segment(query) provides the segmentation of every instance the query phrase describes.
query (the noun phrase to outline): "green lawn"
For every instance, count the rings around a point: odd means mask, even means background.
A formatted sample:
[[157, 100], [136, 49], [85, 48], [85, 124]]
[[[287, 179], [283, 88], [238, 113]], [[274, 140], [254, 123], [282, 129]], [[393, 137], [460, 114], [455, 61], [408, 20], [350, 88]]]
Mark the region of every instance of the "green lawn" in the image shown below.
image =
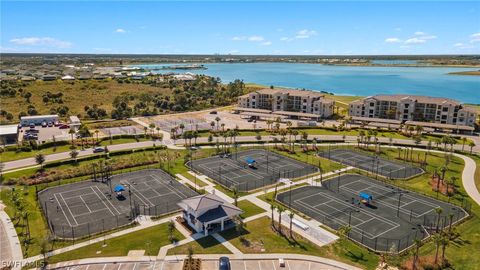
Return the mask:
[[335, 244], [322, 247], [319, 247], [298, 235], [294, 234], [294, 240], [280, 235], [273, 231], [271, 227], [271, 220], [266, 217], [247, 222], [243, 236], [244, 240], [242, 240], [234, 229], [219, 233], [228, 240], [235, 246], [244, 253], [292, 253], [326, 257], [352, 264], [363, 268], [374, 269], [378, 262], [378, 258], [375, 254], [368, 251], [353, 244], [349, 244], [348, 241], [336, 243]]
[[[126, 256], [130, 250], [145, 250], [145, 255], [156, 256], [158, 253], [160, 248], [171, 243], [168, 239], [168, 223], [164, 223], [159, 225], [149, 228], [130, 233], [125, 235], [106, 240], [107, 246], [103, 247], [103, 241], [70, 251], [53, 256], [48, 259], [48, 263], [56, 263], [56, 262], [73, 260], [85, 258], [100, 257]], [[181, 240], [185, 238], [179, 231], [175, 229], [174, 236], [177, 240]], [[99, 254], [98, 251], [102, 251]]]
[[198, 186], [203, 187], [208, 185], [197, 177], [194, 176], [187, 172], [185, 172], [181, 174], [183, 176], [190, 180], [191, 180], [192, 183], [196, 183]]
[[244, 219], [248, 217], [252, 216], [265, 212], [265, 210], [259, 207], [251, 202], [247, 200], [241, 200], [243, 201], [238, 201], [238, 205], [237, 206], [245, 212], [241, 214], [240, 217]]
[[178, 246], [172, 249], [168, 250], [167, 255], [188, 254], [188, 248], [191, 247], [193, 248], [194, 254], [231, 254], [231, 252], [214, 238], [211, 236], [207, 236], [186, 244]]

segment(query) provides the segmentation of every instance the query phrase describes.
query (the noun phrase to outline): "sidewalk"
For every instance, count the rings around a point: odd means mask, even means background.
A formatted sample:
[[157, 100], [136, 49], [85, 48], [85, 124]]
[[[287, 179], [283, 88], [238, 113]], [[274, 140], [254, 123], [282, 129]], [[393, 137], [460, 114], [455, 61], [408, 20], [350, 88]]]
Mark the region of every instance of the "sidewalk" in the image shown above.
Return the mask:
[[[3, 210], [5, 206], [0, 202], [0, 239], [2, 243], [0, 245], [0, 257], [1, 261], [9, 262], [18, 262], [23, 259], [23, 255], [19, 239], [16, 231], [14, 227], [13, 223], [5, 211]], [[20, 265], [16, 266], [12, 269], [20, 269], [21, 267]]]

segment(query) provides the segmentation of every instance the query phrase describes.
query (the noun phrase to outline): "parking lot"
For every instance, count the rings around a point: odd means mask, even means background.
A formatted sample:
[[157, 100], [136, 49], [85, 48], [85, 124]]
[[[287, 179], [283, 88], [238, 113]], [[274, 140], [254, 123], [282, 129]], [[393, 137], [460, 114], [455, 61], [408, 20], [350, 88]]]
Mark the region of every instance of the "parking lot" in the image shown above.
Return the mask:
[[[254, 260], [256, 259], [243, 260], [231, 259], [231, 269], [234, 270], [297, 270], [327, 270], [346, 269], [343, 267], [339, 267], [329, 264], [325, 264], [317, 262], [296, 260], [285, 260], [285, 267], [280, 267], [277, 260]], [[63, 265], [61, 264], [53, 269], [78, 270], [181, 270], [183, 265], [183, 261], [177, 260], [166, 260], [164, 261], [138, 262], [112, 263], [104, 263], [80, 265]], [[218, 270], [218, 260], [203, 260], [201, 270]]]
[[[57, 141], [66, 140], [70, 139], [69, 129], [68, 128], [64, 129], [59, 129], [61, 128], [53, 126], [51, 127], [42, 127], [41, 125], [37, 125], [34, 129], [32, 129], [29, 127], [22, 127], [19, 133], [19, 141], [25, 140], [29, 140], [23, 136], [28, 133], [35, 134], [37, 134], [38, 137], [31, 139], [36, 140], [40, 143], [51, 141], [54, 139]], [[31, 130], [35, 130], [34, 132], [31, 132]]]

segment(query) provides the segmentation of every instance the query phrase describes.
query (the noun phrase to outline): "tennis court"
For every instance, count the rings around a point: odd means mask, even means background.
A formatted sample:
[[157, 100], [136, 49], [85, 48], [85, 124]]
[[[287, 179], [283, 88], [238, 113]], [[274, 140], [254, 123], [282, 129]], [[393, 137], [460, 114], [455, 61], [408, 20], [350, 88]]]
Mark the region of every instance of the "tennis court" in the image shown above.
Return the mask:
[[[116, 228], [131, 223], [137, 215], [148, 215], [157, 216], [179, 210], [176, 203], [183, 199], [197, 195], [194, 191], [180, 183], [164, 171], [160, 170], [143, 170], [135, 172], [112, 176], [110, 183], [87, 181], [48, 188], [38, 193], [38, 198], [49, 224], [50, 228], [55, 235], [62, 238], [76, 238]], [[118, 194], [114, 192], [114, 188], [120, 188], [125, 190]]]
[[373, 154], [345, 149], [331, 149], [319, 152], [318, 155], [322, 157], [327, 158], [340, 163], [351, 166], [393, 179], [407, 179], [424, 173], [423, 169], [404, 163], [388, 160]]
[[[382, 252], [400, 252], [414, 245], [414, 239], [423, 239], [429, 236], [428, 230], [436, 229], [437, 223], [439, 227], [447, 227], [450, 223], [454, 224], [469, 215], [460, 207], [396, 187], [384, 184], [368, 177], [354, 174], [346, 174], [323, 182], [323, 186], [306, 186], [279, 194], [277, 198], [281, 203], [307, 215], [335, 230], [346, 226], [350, 226], [349, 238], [363, 245], [372, 250]], [[369, 204], [361, 203], [360, 192], [370, 194], [374, 200]], [[436, 207], [443, 209], [440, 219], [435, 211]], [[452, 220], [449, 219], [452, 213]]]
[[[209, 177], [218, 183], [228, 188], [236, 187], [240, 191], [249, 191], [273, 184], [282, 178], [291, 179], [304, 176], [318, 172], [318, 168], [314, 166], [273, 152], [261, 149], [253, 149], [238, 152], [226, 157], [219, 155], [192, 161], [187, 164], [191, 169]], [[255, 161], [254, 166], [250, 166], [246, 159], [251, 159]]]

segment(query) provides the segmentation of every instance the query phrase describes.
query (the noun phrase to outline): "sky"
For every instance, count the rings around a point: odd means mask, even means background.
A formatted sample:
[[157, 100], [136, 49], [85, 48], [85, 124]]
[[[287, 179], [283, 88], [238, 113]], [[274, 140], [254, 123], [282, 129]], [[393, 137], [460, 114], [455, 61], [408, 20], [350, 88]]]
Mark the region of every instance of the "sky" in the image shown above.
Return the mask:
[[440, 54], [480, 54], [480, 1], [459, 2], [433, 1], [421, 2], [409, 1], [403, 2], [383, 1], [365, 2], [361, 1], [319, 2], [258, 2], [252, 1], [244, 2], [220, 1], [208, 2], [120, 1], [85, 1], [81, 2], [67, 1], [2, 1], [0, 3], [1, 29], [0, 52], [7, 52], [129, 54], [234, 54], [299, 55], [339, 55]]

